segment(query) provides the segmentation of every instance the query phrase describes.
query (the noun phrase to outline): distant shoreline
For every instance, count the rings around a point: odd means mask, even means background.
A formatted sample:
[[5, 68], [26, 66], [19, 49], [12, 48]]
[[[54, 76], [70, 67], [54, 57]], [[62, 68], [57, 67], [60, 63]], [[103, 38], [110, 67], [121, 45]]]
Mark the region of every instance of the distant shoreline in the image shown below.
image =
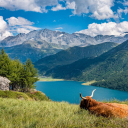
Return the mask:
[[89, 81], [85, 83], [82, 83], [82, 85], [89, 86], [93, 83], [98, 82], [94, 80], [90, 81]]
[[38, 81], [64, 81], [64, 79], [56, 79], [49, 77], [44, 78], [46, 77], [43, 78], [40, 78], [40, 76]]

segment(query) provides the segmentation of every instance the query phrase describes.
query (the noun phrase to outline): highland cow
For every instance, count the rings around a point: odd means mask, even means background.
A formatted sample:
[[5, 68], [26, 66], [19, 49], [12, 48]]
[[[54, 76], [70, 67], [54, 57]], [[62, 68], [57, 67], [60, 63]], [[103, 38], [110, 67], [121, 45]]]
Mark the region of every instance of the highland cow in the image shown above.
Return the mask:
[[90, 113], [95, 114], [98, 116], [111, 117], [117, 117], [124, 118], [128, 117], [128, 105], [124, 104], [112, 103], [107, 103], [97, 102], [96, 100], [92, 99], [93, 95], [93, 94], [96, 89], [92, 91], [92, 95], [90, 96], [82, 97], [81, 93], [80, 92], [80, 96], [82, 99], [80, 103], [80, 107], [81, 109], [85, 109], [89, 111]]

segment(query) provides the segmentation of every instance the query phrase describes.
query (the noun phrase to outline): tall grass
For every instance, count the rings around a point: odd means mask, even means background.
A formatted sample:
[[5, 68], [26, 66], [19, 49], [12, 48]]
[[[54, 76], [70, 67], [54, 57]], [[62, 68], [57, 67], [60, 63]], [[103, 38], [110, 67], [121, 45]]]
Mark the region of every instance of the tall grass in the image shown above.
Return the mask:
[[89, 112], [85, 110], [81, 110], [78, 105], [69, 104], [64, 102], [41, 101], [29, 101], [12, 99], [0, 98], [0, 128], [48, 128], [74, 128], [93, 128], [97, 127], [102, 128], [102, 127], [115, 128], [115, 127], [120, 128], [126, 128], [128, 125], [128, 119], [111, 118], [97, 117], [95, 115], [89, 114]]

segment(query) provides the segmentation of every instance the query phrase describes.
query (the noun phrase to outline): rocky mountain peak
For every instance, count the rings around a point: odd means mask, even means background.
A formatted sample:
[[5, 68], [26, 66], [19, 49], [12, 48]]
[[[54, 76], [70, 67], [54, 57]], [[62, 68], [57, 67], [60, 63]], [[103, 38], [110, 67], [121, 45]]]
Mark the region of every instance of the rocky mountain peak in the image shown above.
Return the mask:
[[26, 41], [32, 40], [35, 41], [41, 40], [45, 41], [49, 43], [58, 44], [62, 46], [70, 47], [77, 46], [83, 46], [94, 45], [99, 44], [105, 42], [110, 42], [121, 43], [127, 40], [128, 40], [128, 34], [127, 34], [124, 36], [116, 37], [113, 35], [98, 35], [94, 37], [80, 33], [76, 33], [70, 34], [63, 32], [58, 31], [54, 31], [47, 29], [44, 29], [40, 30], [36, 30], [32, 31], [27, 34], [21, 33], [16, 36], [14, 36], [8, 37], [1, 41], [0, 42], [0, 46], [3, 47], [10, 47], [21, 44]]

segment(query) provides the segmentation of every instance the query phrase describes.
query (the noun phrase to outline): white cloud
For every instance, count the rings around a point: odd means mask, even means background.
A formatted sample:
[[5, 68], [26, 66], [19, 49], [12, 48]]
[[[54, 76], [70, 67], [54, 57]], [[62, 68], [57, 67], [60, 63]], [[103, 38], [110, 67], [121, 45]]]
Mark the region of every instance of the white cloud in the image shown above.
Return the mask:
[[83, 33], [91, 36], [102, 35], [113, 35], [120, 36], [122, 33], [127, 32], [128, 32], [128, 22], [126, 21], [119, 23], [112, 22], [99, 24], [95, 23], [91, 24], [89, 24], [88, 29], [82, 30], [76, 33]]
[[128, 8], [125, 7], [125, 9], [121, 9], [121, 8], [117, 10], [119, 17], [122, 17], [122, 13], [125, 13], [125, 16], [128, 12]]
[[9, 36], [13, 36], [14, 35], [10, 32], [6, 30], [7, 31], [5, 31], [2, 33], [0, 33], [0, 40], [2, 40]]
[[69, 3], [71, 2], [67, 2], [66, 4], [66, 8], [69, 9], [75, 9], [75, 2], [73, 1], [74, 2]]
[[17, 28], [17, 32], [20, 33], [29, 33], [31, 31], [25, 28]]
[[11, 17], [6, 19], [8, 21], [11, 31], [19, 33], [28, 33], [33, 30], [37, 30], [41, 28], [34, 27], [32, 26], [34, 23], [22, 17], [17, 17], [19, 18], [14, 17]]
[[0, 7], [4, 7], [5, 8], [13, 11], [16, 10], [21, 10], [30, 11], [41, 12], [41, 7], [37, 5], [35, 1], [33, 0], [0, 0]]
[[8, 31], [8, 27], [6, 22], [4, 20], [2, 16], [0, 16], [0, 40], [1, 40], [9, 36], [10, 36], [14, 35]]
[[63, 8], [61, 4], [59, 4], [55, 7], [51, 7], [53, 8], [50, 10], [54, 11], [65, 10], [67, 9], [64, 7]]
[[27, 19], [21, 17], [15, 18], [16, 17], [12, 17], [5, 19], [8, 20], [9, 26], [22, 25], [31, 25], [35, 23], [32, 22], [27, 20]]
[[47, 6], [51, 6], [56, 5], [58, 4], [58, 0], [0, 0], [0, 7], [4, 7], [5, 8], [13, 11], [16, 10], [23, 10], [28, 11], [41, 12], [39, 13], [43, 12], [47, 12], [48, 11], [44, 8]]
[[[67, 0], [65, 7], [61, 7], [63, 6], [61, 4], [57, 4], [56, 6], [51, 8], [52, 11], [56, 11], [70, 9], [75, 9], [75, 2], [74, 1], [72, 2], [68, 2]], [[61, 1], [62, 0], [60, 0], [60, 1]], [[64, 2], [64, 1], [63, 0], [63, 2]]]
[[60, 29], [64, 29], [61, 27], [57, 27], [59, 28], [54, 28], [58, 30]]
[[76, 14], [81, 15], [83, 13], [87, 13], [85, 14], [91, 13], [91, 17], [93, 17], [100, 20], [103, 19], [107, 19], [115, 17], [113, 12], [111, 8], [114, 4], [113, 5], [114, 0], [67, 0], [65, 1], [72, 3], [70, 2], [75, 2], [75, 8], [73, 13]]
[[124, 9], [121, 8], [117, 9], [117, 13], [118, 17], [122, 18], [122, 15], [124, 12], [125, 16], [128, 12], [128, 6], [127, 8], [128, 4], [128, 0], [123, 0], [123, 3], [122, 1], [118, 1], [118, 3], [123, 4], [124, 8]]
[[7, 23], [4, 21], [2, 16], [0, 16], [0, 32], [4, 32], [5, 31], [7, 27]]
[[0, 40], [2, 40], [7, 37], [9, 36], [13, 36], [13, 33], [28, 33], [33, 30], [37, 30], [41, 28], [34, 27], [32, 26], [34, 23], [22, 17], [17, 17], [19, 18], [13, 17], [12, 17], [5, 19], [9, 22], [7, 24], [6, 20], [5, 22], [2, 16], [0, 16]]
[[40, 29], [40, 28], [29, 26], [19, 26], [17, 27], [18, 26], [14, 27], [13, 32], [21, 33], [25, 33], [26, 34], [30, 32], [31, 31]]
[[128, 6], [128, 1], [126, 0], [124, 0], [123, 4], [124, 6]]
[[36, 4], [42, 7], [51, 6], [57, 5], [58, 4], [58, 0], [32, 0], [36, 2], [34, 3], [38, 3]]

